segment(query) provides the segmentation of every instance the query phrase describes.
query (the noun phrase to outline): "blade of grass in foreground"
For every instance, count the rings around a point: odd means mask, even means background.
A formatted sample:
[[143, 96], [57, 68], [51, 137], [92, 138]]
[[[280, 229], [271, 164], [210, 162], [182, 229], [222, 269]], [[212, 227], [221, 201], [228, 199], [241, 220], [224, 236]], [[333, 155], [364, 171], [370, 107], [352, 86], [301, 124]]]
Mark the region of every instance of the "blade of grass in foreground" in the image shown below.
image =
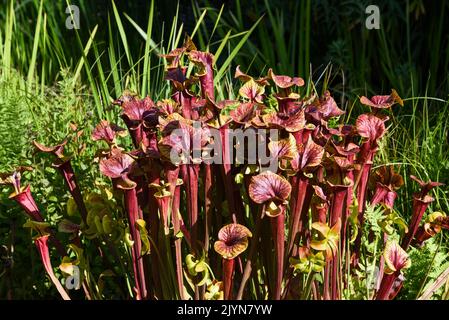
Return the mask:
[[157, 45], [151, 37], [153, 23], [154, 17], [153, 19], [154, 13], [154, 1], [152, 1], [152, 4], [150, 8], [149, 19], [149, 20], [146, 34], [145, 32], [128, 14], [124, 13], [124, 16], [129, 20], [131, 24], [142, 37], [144, 40], [149, 42], [148, 44], [151, 48], [153, 50], [158, 54], [160, 53]]
[[93, 30], [85, 47], [83, 51], [83, 57], [79, 62], [76, 69], [73, 80], [75, 82], [77, 81], [83, 67], [85, 61], [84, 57], [87, 57], [88, 54], [94, 38], [98, 28], [98, 25], [96, 25]]
[[109, 58], [109, 62], [114, 85], [115, 95], [117, 98], [122, 92], [122, 88], [120, 79], [118, 71], [118, 62], [115, 55], [115, 49], [113, 40], [111, 24], [110, 20], [110, 16], [108, 14], [108, 29], [109, 45], [108, 50]]
[[[99, 54], [96, 43], [94, 43], [93, 48], [95, 59], [94, 65], [98, 66], [97, 67], [98, 74], [99, 78], [99, 89], [103, 102], [104, 100], [107, 105], [110, 101], [111, 103], [111, 98], [109, 90], [101, 61], [101, 56], [105, 53]], [[106, 112], [106, 117], [108, 121], [113, 121], [111, 120], [109, 112]]]
[[[95, 103], [98, 115], [101, 119], [103, 116], [103, 110], [101, 101], [97, 87], [90, 66], [87, 56], [88, 53], [93, 40], [98, 28], [98, 25], [96, 25], [93, 30], [86, 45], [82, 51], [82, 57], [79, 62], [73, 80], [75, 83], [79, 76], [83, 65], [85, 66], [85, 68], [89, 83]], [[83, 45], [81, 41], [80, 37], [78, 33], [75, 28], [76, 37], [81, 48], [83, 48]]]
[[119, 32], [128, 62], [131, 67], [133, 65], [130, 53], [127, 39], [120, 16], [118, 12], [114, 1], [112, 1], [114, 15], [116, 20], [116, 22]]
[[[220, 21], [220, 19], [222, 15], [224, 7], [224, 5], [222, 5], [215, 22], [214, 27], [212, 30], [211, 35], [210, 35], [206, 49], [206, 51], [210, 51], [209, 50], [210, 43], [215, 32]], [[229, 35], [229, 32], [228, 33]]]
[[[151, 1], [149, 16], [148, 20], [148, 24], [145, 42], [145, 55], [143, 69], [142, 90], [141, 95], [146, 97], [147, 91], [149, 91], [150, 84], [151, 68], [150, 47], [152, 43], [155, 49], [155, 44], [151, 38], [152, 32], [153, 20], [154, 4], [154, 0]], [[126, 15], [127, 19], [129, 17]]]
[[3, 61], [3, 71], [7, 76], [10, 72], [11, 66], [11, 47], [13, 32], [14, 14], [15, 16], [14, 9], [14, 1], [10, 0], [9, 5], [6, 16], [6, 22], [5, 41], [2, 59]]
[[220, 81], [227, 69], [230, 64], [234, 58], [239, 52], [241, 48], [245, 43], [251, 34], [262, 19], [265, 16], [261, 16], [242, 38], [239, 42], [234, 48], [228, 57], [224, 62], [221, 67], [218, 71], [216, 76], [214, 80], [214, 84], [217, 85]]
[[[207, 12], [207, 10], [204, 10], [200, 17], [198, 18], [195, 26], [194, 29], [191, 34], [190, 37], [193, 39], [205, 16]], [[199, 33], [199, 36], [201, 40], [200, 43], [201, 46], [205, 45], [204, 44], [203, 39], [202, 41], [201, 33]]]

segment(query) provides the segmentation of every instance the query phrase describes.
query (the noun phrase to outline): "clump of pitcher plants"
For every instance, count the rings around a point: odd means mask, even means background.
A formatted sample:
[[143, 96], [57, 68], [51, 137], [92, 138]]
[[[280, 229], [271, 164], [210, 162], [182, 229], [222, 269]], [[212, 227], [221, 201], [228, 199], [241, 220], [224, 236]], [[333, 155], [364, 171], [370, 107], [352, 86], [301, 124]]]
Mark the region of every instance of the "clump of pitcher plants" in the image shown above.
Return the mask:
[[[410, 201], [410, 211], [401, 214], [395, 210], [395, 201], [404, 179], [393, 165], [378, 164], [376, 155], [387, 131], [390, 109], [404, 104], [395, 89], [388, 95], [359, 98], [364, 111], [353, 123], [337, 124], [345, 111], [339, 108], [329, 91], [306, 90], [304, 79], [275, 74], [273, 70], [258, 78], [246, 74], [237, 66], [234, 81], [240, 86], [235, 99], [218, 98], [214, 83], [214, 55], [199, 51], [189, 38], [184, 45], [160, 57], [167, 60], [166, 80], [171, 87], [171, 96], [156, 102], [127, 91], [113, 103], [122, 116], [113, 123], [104, 120], [92, 126], [91, 138], [98, 143], [99, 149], [91, 165], [98, 166], [99, 180], [91, 190], [81, 190], [69, 155], [64, 155], [64, 148], [73, 141], [67, 139], [52, 147], [34, 142], [37, 151], [51, 154], [70, 195], [67, 207], [67, 214], [56, 229], [48, 223], [45, 211], [39, 210], [39, 199], [34, 198], [29, 185], [21, 185], [21, 173], [32, 168], [19, 167], [14, 172], [2, 174], [0, 182], [12, 186], [11, 200], [16, 201], [28, 216], [27, 226], [38, 232], [35, 242], [46, 272], [63, 298], [70, 299], [71, 293], [60, 284], [67, 281], [74, 266], [80, 269], [82, 289], [87, 299], [109, 298], [104, 291], [105, 277], [112, 278], [121, 299], [345, 299], [355, 296], [353, 284], [361, 270], [366, 270], [366, 247], [376, 242], [377, 250], [370, 257], [378, 271], [373, 277], [375, 285], [367, 289], [369, 299], [395, 299], [405, 280], [404, 272], [413, 262], [407, 253], [411, 247], [419, 248], [442, 230], [449, 228], [448, 218], [442, 212], [429, 212], [432, 189], [442, 184], [413, 177], [420, 189]], [[55, 263], [60, 263], [61, 277], [55, 276]], [[378, 215], [371, 229], [367, 227], [374, 213]]]

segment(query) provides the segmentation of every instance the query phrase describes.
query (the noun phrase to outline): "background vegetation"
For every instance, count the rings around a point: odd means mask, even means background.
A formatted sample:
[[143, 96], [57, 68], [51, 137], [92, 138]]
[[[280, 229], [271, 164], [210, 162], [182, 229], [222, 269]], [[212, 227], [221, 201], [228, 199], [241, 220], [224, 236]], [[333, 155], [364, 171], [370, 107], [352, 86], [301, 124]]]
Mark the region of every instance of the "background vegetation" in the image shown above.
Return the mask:
[[[89, 144], [90, 131], [101, 118], [116, 119], [119, 111], [110, 105], [126, 88], [156, 100], [169, 95], [168, 85], [163, 80], [164, 61], [157, 56], [178, 46], [187, 32], [201, 50], [208, 50], [216, 55], [219, 77], [226, 79], [226, 85], [217, 88], [220, 98], [233, 94], [233, 72], [237, 64], [251, 74], [265, 73], [268, 65], [277, 73], [301, 76], [321, 90], [329, 87], [349, 120], [361, 113], [354, 104], [360, 95], [387, 94], [394, 87], [405, 101], [404, 108], [395, 107], [387, 143], [381, 147], [379, 162], [400, 164], [402, 176], [415, 175], [423, 179], [444, 182], [446, 186], [436, 190], [436, 200], [432, 209], [449, 213], [449, 120], [448, 98], [449, 36], [445, 28], [449, 23], [449, 3], [423, 0], [395, 1], [376, 1], [381, 13], [381, 27], [378, 31], [365, 29], [366, 6], [374, 1], [313, 1], [249, 0], [223, 1], [223, 7], [216, 1], [154, 1], [141, 2], [100, 0], [94, 1], [73, 1], [80, 9], [80, 29], [65, 28], [67, 2], [62, 1], [0, 0], [0, 172], [20, 163], [32, 165], [35, 169], [29, 178], [33, 180], [35, 194], [43, 210], [54, 222], [64, 215], [66, 203], [57, 202], [54, 196], [67, 193], [49, 166], [50, 159], [34, 156], [31, 141], [36, 139], [45, 144], [53, 144], [70, 132], [70, 122], [86, 130], [81, 142]], [[14, 298], [44, 298], [50, 283], [41, 282], [44, 272], [38, 261], [30, 236], [21, 227], [25, 220], [21, 211], [7, 200], [8, 194], [5, 190], [0, 196], [0, 246], [14, 243], [16, 250], [12, 258], [2, 253], [0, 271], [0, 298], [7, 297], [8, 288], [13, 287]], [[441, 233], [426, 251], [415, 253], [423, 264], [413, 266], [421, 274], [402, 291], [400, 298], [415, 298], [421, 290], [424, 278], [437, 276], [447, 265], [447, 241]], [[98, 166], [92, 161], [95, 148], [91, 147], [77, 157], [74, 163], [82, 186], [91, 183]], [[411, 195], [416, 189], [406, 180], [406, 185], [400, 191], [399, 199], [412, 199]], [[407, 218], [411, 211], [411, 202], [398, 202], [398, 210]]]

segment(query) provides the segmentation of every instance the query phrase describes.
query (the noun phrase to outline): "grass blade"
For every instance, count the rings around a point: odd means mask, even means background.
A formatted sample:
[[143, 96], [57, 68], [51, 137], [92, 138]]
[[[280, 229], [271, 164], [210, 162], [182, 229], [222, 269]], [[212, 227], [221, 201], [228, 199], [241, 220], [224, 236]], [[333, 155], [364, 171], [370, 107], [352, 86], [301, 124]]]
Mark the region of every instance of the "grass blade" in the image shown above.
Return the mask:
[[83, 56], [80, 60], [77, 66], [74, 76], [73, 81], [76, 82], [78, 78], [79, 77], [83, 66], [86, 59], [85, 58], [88, 54], [94, 38], [96, 33], [98, 29], [98, 25], [96, 25], [93, 30], [85, 47], [83, 51]]
[[11, 46], [13, 34], [14, 15], [15, 17], [14, 8], [14, 1], [10, 0], [8, 9], [6, 17], [6, 22], [5, 41], [2, 59], [3, 61], [3, 66], [5, 74], [7, 75], [10, 73], [11, 65]]

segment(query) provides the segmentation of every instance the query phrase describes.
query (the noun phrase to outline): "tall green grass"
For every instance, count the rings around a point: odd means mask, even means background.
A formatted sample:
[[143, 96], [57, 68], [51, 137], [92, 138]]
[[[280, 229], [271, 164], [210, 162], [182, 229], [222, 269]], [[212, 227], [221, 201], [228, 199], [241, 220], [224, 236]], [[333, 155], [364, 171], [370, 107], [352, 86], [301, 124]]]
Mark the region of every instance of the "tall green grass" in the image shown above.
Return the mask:
[[[145, 4], [104, 1], [77, 1], [82, 15], [80, 30], [65, 29], [65, 1], [22, 0], [1, 0], [0, 15], [0, 172], [12, 164], [31, 164], [38, 168], [33, 178], [37, 182], [39, 199], [45, 199], [62, 190], [52, 185], [39, 170], [45, 164], [33, 156], [30, 143], [33, 138], [50, 144], [63, 138], [69, 131], [68, 123], [72, 121], [83, 127], [87, 136], [94, 125], [102, 118], [117, 121], [119, 112], [110, 105], [126, 88], [157, 100], [170, 96], [169, 87], [163, 80], [165, 66], [159, 55], [170, 51], [181, 43], [186, 33], [191, 36], [200, 49], [214, 53], [219, 65], [216, 80], [226, 79], [224, 87], [216, 87], [220, 99], [233, 97], [233, 70], [237, 64], [254, 75], [264, 74], [270, 65], [278, 73], [301, 76], [313, 82], [319, 92], [328, 87], [338, 94], [336, 99], [351, 118], [360, 112], [356, 102], [360, 94], [388, 93], [391, 87], [395, 87], [406, 102], [404, 108], [393, 110], [388, 138], [381, 146], [380, 161], [400, 165], [403, 176], [414, 174], [425, 180], [438, 180], [449, 185], [449, 112], [447, 96], [448, 89], [449, 43], [443, 32], [448, 18], [448, 3], [426, 3], [426, 15], [415, 16], [422, 11], [418, 1], [410, 0], [403, 5], [397, 1], [381, 3], [382, 27], [378, 32], [364, 29], [364, 4], [357, 1], [338, 2], [329, 0], [311, 1], [239, 1], [217, 8], [212, 1], [193, 1], [188, 6], [184, 3], [151, 1]], [[436, 200], [431, 209], [449, 212], [449, 192], [447, 186], [437, 189]], [[20, 216], [17, 211], [0, 200], [0, 219]], [[416, 188], [407, 178], [399, 199], [410, 199]], [[61, 215], [65, 204], [42, 203], [50, 214]], [[94, 167], [81, 167], [81, 161], [75, 161], [76, 169], [87, 182]], [[398, 201], [398, 210], [406, 217], [411, 213], [411, 201]], [[435, 23], [426, 23], [436, 11]], [[10, 236], [9, 226], [4, 233], [4, 239]], [[93, 154], [83, 156], [91, 159]]]

